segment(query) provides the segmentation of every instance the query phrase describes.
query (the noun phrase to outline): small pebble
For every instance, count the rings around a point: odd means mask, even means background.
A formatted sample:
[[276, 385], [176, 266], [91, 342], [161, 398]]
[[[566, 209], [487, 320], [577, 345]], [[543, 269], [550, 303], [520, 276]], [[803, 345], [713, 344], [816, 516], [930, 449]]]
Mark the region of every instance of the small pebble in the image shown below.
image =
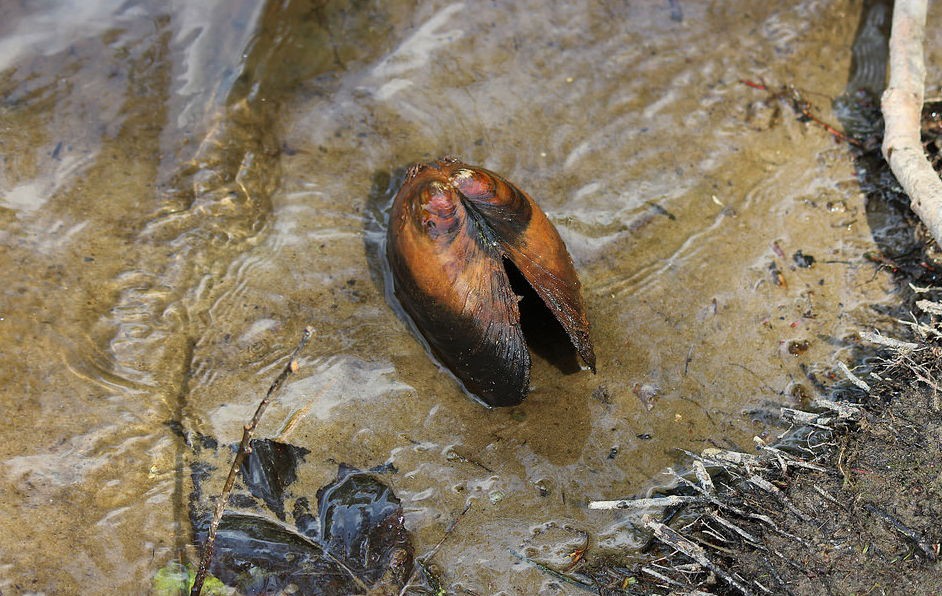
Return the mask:
[[805, 255], [800, 249], [794, 253], [793, 258], [796, 265], [801, 268], [810, 268], [814, 266], [815, 262], [815, 258], [810, 255]]

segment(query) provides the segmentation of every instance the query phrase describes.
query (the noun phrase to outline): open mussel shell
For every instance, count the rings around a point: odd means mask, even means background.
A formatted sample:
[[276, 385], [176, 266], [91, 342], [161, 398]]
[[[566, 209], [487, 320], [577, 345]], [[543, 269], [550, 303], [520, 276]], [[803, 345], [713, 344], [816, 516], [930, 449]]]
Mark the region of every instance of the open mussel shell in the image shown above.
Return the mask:
[[412, 165], [392, 204], [387, 236], [386, 250], [395, 296], [435, 355], [464, 385], [467, 390], [491, 406], [519, 405], [528, 391], [531, 361], [521, 326], [518, 300], [505, 267], [505, 260], [513, 264], [559, 323], [582, 360], [594, 371], [595, 359], [579, 282], [571, 257], [557, 231], [537, 205], [526, 193], [495, 173], [448, 158]]

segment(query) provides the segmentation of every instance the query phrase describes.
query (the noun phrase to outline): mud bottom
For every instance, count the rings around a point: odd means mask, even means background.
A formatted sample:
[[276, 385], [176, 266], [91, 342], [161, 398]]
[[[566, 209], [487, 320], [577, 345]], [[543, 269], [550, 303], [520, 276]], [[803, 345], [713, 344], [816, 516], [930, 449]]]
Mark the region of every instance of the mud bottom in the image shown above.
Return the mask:
[[[694, 456], [691, 473], [676, 475], [677, 485], [652, 498], [591, 503], [589, 508], [663, 512], [655, 519], [645, 516], [643, 524], [652, 536], [646, 548], [631, 563], [607, 561], [560, 578], [606, 594], [708, 593], [713, 594], [937, 594], [942, 592], [942, 572], [937, 565], [942, 537], [938, 522], [942, 513], [942, 397], [937, 389], [942, 378], [942, 341], [926, 339], [942, 337], [942, 325], [913, 324], [917, 342], [903, 342], [865, 333], [861, 337], [881, 346], [887, 353], [865, 377], [845, 370], [848, 381], [836, 401], [817, 400], [812, 413], [783, 407], [782, 418], [796, 426], [772, 446], [757, 439], [758, 455], [711, 449]], [[922, 299], [917, 303], [928, 317], [942, 310], [942, 303]]]
[[[690, 455], [692, 462], [689, 472], [675, 475], [677, 483], [651, 498], [592, 502], [590, 509], [617, 509], [637, 514], [640, 526], [651, 535], [647, 545], [631, 558], [607, 559], [563, 573], [543, 568], [560, 579], [605, 594], [838, 594], [942, 594], [942, 571], [938, 564], [942, 531], [937, 521], [942, 515], [942, 300], [938, 249], [917, 221], [899, 237], [894, 254], [880, 262], [895, 273], [901, 288], [903, 310], [917, 315], [904, 322], [912, 333], [900, 340], [860, 331], [862, 343], [879, 347], [881, 357], [863, 360], [856, 372], [838, 364], [844, 378], [831, 391], [831, 400], [815, 399], [807, 411], [782, 407], [780, 416], [791, 428], [772, 442], [756, 438], [756, 454], [712, 449]], [[878, 130], [857, 156], [861, 184], [871, 202], [867, 209], [882, 209], [905, 218], [909, 210], [905, 196], [899, 194], [877, 150]], [[929, 156], [938, 154], [940, 106], [930, 104], [923, 113], [924, 143]], [[641, 516], [641, 512], [658, 512], [657, 517]]]

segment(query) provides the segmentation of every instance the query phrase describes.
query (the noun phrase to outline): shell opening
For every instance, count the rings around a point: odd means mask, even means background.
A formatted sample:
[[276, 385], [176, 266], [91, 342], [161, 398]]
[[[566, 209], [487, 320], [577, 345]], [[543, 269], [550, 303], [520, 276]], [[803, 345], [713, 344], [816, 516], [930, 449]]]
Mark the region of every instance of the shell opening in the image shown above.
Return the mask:
[[521, 326], [527, 346], [531, 353], [547, 361], [565, 374], [572, 374], [580, 370], [577, 352], [564, 328], [516, 266], [508, 258], [503, 258], [503, 265], [514, 293], [518, 298]]

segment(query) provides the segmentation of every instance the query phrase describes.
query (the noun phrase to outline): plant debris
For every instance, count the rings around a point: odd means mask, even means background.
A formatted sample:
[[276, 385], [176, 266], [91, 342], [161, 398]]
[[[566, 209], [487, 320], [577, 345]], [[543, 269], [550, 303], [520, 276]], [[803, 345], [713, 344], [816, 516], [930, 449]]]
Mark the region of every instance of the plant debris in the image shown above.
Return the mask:
[[[651, 537], [643, 550], [630, 556], [598, 558], [570, 576], [599, 594], [925, 594], [942, 592], [942, 570], [937, 566], [942, 542], [942, 384], [942, 289], [939, 282], [937, 248], [908, 211], [908, 206], [878, 153], [881, 129], [872, 113], [876, 103], [861, 87], [839, 101], [851, 138], [825, 125], [830, 133], [853, 146], [863, 191], [882, 209], [897, 210], [913, 223], [916, 237], [881, 239], [881, 253], [866, 253], [863, 258], [894, 273], [901, 282], [902, 308], [913, 312], [897, 321], [911, 338], [866, 331], [858, 333], [863, 348], [881, 353], [853, 367], [835, 362], [830, 399], [815, 399], [805, 408], [781, 407], [780, 416], [791, 428], [770, 442], [756, 437], [756, 454], [710, 448], [698, 454], [689, 453], [690, 469], [674, 472], [675, 483], [651, 496], [589, 503], [589, 508], [616, 510], [608, 514], [626, 516]], [[924, 140], [930, 153], [941, 137], [933, 122], [942, 109], [929, 105], [924, 114]], [[786, 86], [777, 97], [790, 100], [798, 113], [806, 115], [810, 109]], [[768, 269], [777, 286], [786, 284], [781, 270], [773, 260]], [[798, 267], [811, 266], [815, 260], [796, 252], [792, 257]], [[750, 87], [770, 91], [764, 84], [743, 81]], [[776, 256], [783, 260], [783, 250], [774, 242]]]
[[[253, 440], [243, 465], [246, 492], [237, 490], [219, 525], [214, 558], [210, 570], [214, 577], [246, 594], [302, 593], [307, 594], [397, 594], [413, 571], [413, 549], [410, 536], [405, 528], [402, 506], [393, 492], [372, 474], [341, 464], [335, 480], [317, 491], [314, 511], [306, 496], [291, 497], [289, 489], [306, 452], [301, 448], [268, 440]], [[199, 541], [205, 539], [213, 509], [201, 500], [201, 484], [208, 476], [208, 470], [194, 472], [195, 491], [191, 503], [191, 516]], [[285, 509], [290, 509], [290, 522], [285, 520]]]
[[865, 333], [887, 351], [873, 371], [860, 376], [838, 365], [850, 381], [838, 392], [839, 400], [816, 400], [808, 412], [782, 407], [781, 417], [795, 426], [770, 444], [756, 437], [758, 454], [712, 449], [689, 455], [693, 462], [690, 470], [675, 473], [676, 484], [658, 497], [589, 503], [591, 509], [621, 509], [659, 514], [641, 517], [641, 523], [652, 535], [642, 557], [631, 564], [614, 565], [609, 561], [581, 570], [580, 582], [590, 578], [600, 594], [662, 594], [675, 593], [752, 594], [866, 593], [892, 578], [893, 593], [934, 593], [942, 583], [942, 573], [933, 565], [939, 556], [942, 531], [937, 522], [942, 512], [942, 409], [935, 404], [942, 388], [942, 342], [938, 341], [942, 320], [931, 314], [942, 303], [929, 301], [922, 310], [917, 344]]

